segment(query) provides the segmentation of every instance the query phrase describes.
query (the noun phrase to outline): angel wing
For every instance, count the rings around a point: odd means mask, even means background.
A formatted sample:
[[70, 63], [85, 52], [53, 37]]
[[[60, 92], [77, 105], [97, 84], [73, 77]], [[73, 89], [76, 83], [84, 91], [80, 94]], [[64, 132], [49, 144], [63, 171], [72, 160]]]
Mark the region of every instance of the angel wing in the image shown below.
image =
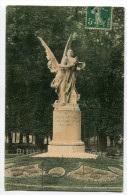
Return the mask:
[[46, 57], [48, 60], [48, 64], [47, 64], [49, 69], [50, 69], [51, 72], [56, 72], [54, 73], [58, 72], [59, 68], [59, 64], [54, 55], [50, 49], [41, 37], [38, 37], [39, 41], [40, 40], [46, 51], [47, 56]]
[[71, 33], [70, 37], [69, 37], [64, 50], [63, 56], [61, 62], [62, 65], [62, 61], [63, 62], [66, 55], [67, 55], [67, 51], [70, 49], [71, 49], [72, 35]]

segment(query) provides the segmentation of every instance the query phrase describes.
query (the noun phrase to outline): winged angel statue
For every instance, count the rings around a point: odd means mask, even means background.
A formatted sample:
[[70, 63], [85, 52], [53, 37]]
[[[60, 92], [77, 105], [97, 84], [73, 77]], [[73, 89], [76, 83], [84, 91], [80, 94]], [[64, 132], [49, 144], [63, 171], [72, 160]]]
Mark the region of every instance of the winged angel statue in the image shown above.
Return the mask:
[[55, 90], [58, 95], [58, 100], [55, 101], [54, 106], [55, 107], [59, 106], [63, 106], [67, 104], [67, 103], [76, 104], [77, 104], [77, 102], [80, 98], [80, 96], [77, 91], [75, 85], [77, 75], [79, 70], [83, 68], [84, 68], [85, 64], [84, 62], [79, 62], [77, 58], [78, 57], [73, 57], [73, 52], [71, 49], [71, 42], [72, 36], [70, 36], [67, 42], [64, 52], [63, 57], [60, 64], [59, 64], [54, 55], [50, 49], [47, 45], [42, 38], [38, 37], [39, 41], [40, 40], [46, 51], [48, 62], [48, 68], [49, 68], [51, 72], [56, 73], [56, 75], [54, 79], [51, 83], [51, 87], [54, 88], [55, 88]]

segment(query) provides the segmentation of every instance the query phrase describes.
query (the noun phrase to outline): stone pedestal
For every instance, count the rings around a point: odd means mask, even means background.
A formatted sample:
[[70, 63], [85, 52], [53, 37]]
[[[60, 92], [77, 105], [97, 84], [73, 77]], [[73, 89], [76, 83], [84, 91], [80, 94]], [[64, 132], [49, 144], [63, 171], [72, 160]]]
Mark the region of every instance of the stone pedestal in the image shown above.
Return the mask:
[[59, 152], [58, 153], [77, 153], [85, 152], [85, 148], [84, 144], [81, 140], [81, 113], [77, 103], [75, 106], [74, 104], [67, 104], [67, 105], [56, 108], [58, 107], [56, 107], [53, 112], [53, 138], [48, 147], [48, 152], [53, 153]]

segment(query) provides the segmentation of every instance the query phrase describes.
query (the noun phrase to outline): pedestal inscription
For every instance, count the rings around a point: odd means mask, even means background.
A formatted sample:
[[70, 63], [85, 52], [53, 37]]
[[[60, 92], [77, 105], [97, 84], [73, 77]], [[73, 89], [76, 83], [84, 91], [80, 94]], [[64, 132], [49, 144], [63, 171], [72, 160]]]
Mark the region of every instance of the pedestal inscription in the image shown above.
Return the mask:
[[79, 141], [81, 138], [81, 115], [80, 111], [54, 111], [53, 116], [53, 139], [54, 143], [56, 140], [57, 142], [61, 141], [65, 143], [68, 140], [74, 142], [79, 142]]
[[62, 129], [72, 127], [72, 126], [75, 122], [79, 127], [80, 125], [80, 121], [81, 123], [80, 116], [80, 111], [79, 113], [75, 112], [77, 113], [70, 111], [64, 111], [66, 112], [60, 111], [54, 111], [54, 127], [55, 131], [62, 131]]

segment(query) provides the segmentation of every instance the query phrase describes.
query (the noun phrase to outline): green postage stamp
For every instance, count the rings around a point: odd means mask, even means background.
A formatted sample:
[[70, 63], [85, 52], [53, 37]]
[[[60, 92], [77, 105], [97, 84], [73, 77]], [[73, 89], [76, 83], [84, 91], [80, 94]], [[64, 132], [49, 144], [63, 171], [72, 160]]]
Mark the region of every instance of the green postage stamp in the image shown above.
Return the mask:
[[95, 7], [91, 6], [93, 7], [87, 7], [86, 22], [86, 28], [101, 29], [107, 30], [108, 29], [110, 30], [112, 27], [112, 8], [110, 7]]

